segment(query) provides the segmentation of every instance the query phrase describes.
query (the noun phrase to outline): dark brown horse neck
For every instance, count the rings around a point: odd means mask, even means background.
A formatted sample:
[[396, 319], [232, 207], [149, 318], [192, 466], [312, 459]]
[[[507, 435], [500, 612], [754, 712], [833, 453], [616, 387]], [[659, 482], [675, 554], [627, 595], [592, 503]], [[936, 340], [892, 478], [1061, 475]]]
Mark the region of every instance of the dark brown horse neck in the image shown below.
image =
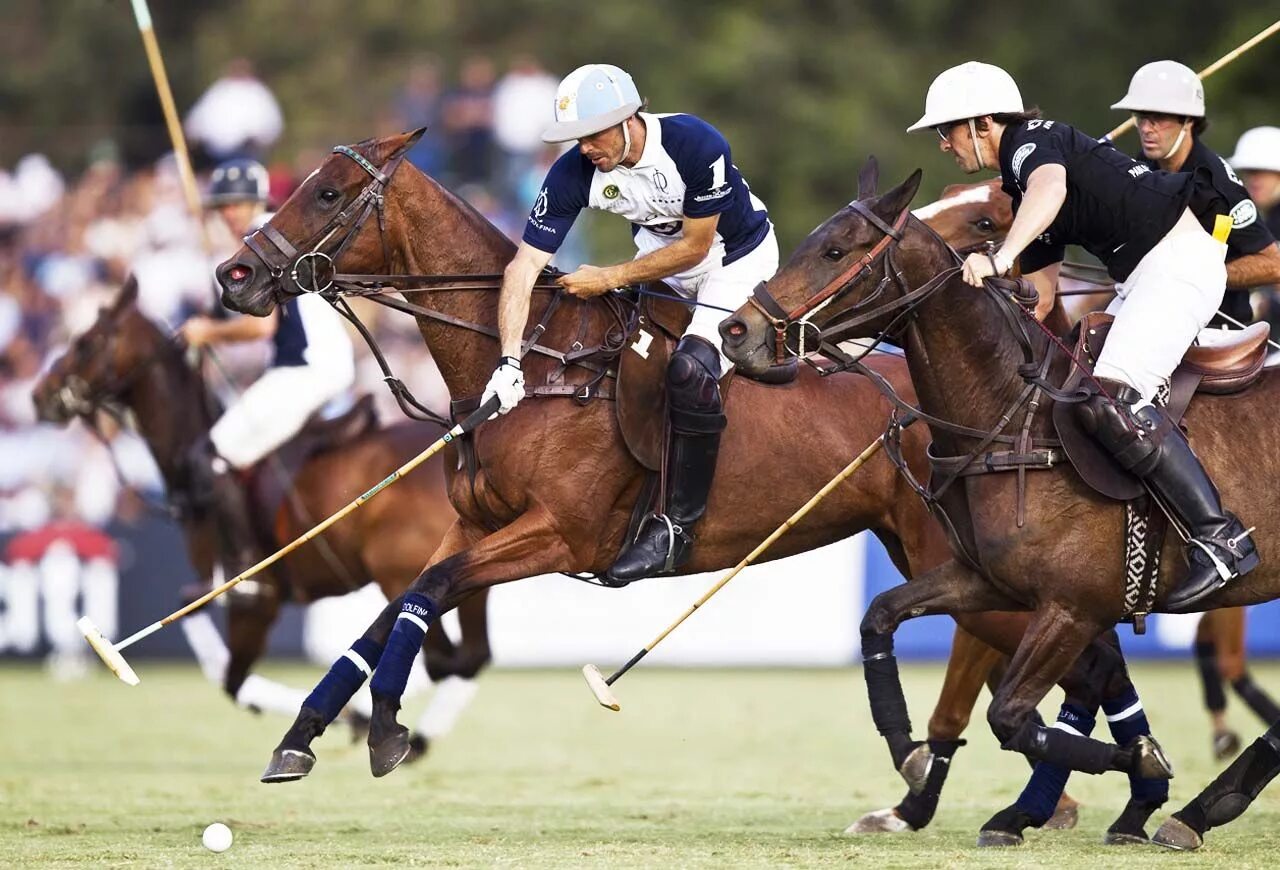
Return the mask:
[[[386, 192], [388, 245], [393, 261], [390, 270], [413, 274], [500, 274], [515, 253], [515, 245], [474, 208], [409, 163], [401, 166]], [[498, 361], [497, 344], [469, 330], [419, 317], [419, 329], [454, 399], [479, 395]], [[410, 302], [475, 323], [490, 326], [497, 324], [498, 292], [464, 291], [410, 292], [403, 294]]]
[[129, 344], [137, 374], [118, 373], [130, 377], [118, 398], [134, 414], [139, 432], [153, 455], [170, 491], [183, 480], [187, 452], [212, 425], [210, 403], [206, 385], [200, 372], [187, 366], [180, 347], [172, 342], [133, 304], [119, 313], [113, 327], [120, 331], [120, 338]]
[[[996, 299], [990, 292], [967, 285], [958, 273], [919, 305], [905, 332], [908, 365], [923, 411], [972, 429], [989, 431], [1014, 404], [1027, 385], [1017, 370], [1025, 360], [1023, 344], [998, 306], [1014, 304]], [[955, 263], [943, 240], [913, 219], [898, 251], [906, 288], [920, 287]], [[1044, 357], [1046, 340], [1038, 328], [1022, 312], [1012, 312], [1024, 324], [1037, 360]], [[934, 440], [947, 449], [968, 445], [968, 439], [934, 427]], [[1042, 414], [1032, 430], [1033, 435], [1048, 435], [1048, 416]], [[1021, 426], [1025, 412], [1020, 410], [1004, 434]]]

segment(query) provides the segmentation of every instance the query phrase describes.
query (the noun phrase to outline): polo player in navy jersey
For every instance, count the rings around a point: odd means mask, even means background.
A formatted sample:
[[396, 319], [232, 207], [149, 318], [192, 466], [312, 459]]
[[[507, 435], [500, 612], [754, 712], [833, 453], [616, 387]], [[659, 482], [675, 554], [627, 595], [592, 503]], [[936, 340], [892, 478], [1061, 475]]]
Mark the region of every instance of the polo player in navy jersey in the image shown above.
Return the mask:
[[718, 381], [729, 364], [720, 352], [719, 322], [748, 299], [755, 285], [776, 273], [778, 245], [764, 204], [751, 192], [731, 157], [729, 144], [713, 126], [689, 114], [647, 114], [632, 78], [617, 66], [590, 63], [572, 72], [559, 85], [554, 107], [554, 122], [543, 135], [544, 142], [578, 142], [552, 165], [527, 221], [521, 244], [505, 272], [500, 301], [501, 358], [483, 397], [498, 396], [505, 415], [525, 396], [518, 352], [528, 319], [532, 286], [561, 244], [582, 208], [616, 213], [630, 221], [638, 255], [630, 262], [606, 267], [584, 265], [559, 281], [573, 295], [586, 299], [628, 285], [663, 280], [686, 297], [713, 307], [697, 307], [666, 369], [671, 435], [669, 450], [670, 492], [663, 516], [650, 517], [606, 575], [613, 585], [675, 571], [688, 561], [692, 545], [691, 526], [703, 515], [714, 473], [721, 434], [726, 424]]

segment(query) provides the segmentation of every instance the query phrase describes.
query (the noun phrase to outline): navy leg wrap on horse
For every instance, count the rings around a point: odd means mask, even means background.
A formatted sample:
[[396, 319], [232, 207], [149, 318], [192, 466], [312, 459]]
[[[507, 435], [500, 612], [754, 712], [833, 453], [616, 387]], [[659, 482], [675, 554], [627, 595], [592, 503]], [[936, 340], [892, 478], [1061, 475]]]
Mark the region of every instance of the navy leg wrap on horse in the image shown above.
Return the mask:
[[966, 741], [962, 740], [929, 740], [928, 745], [935, 759], [924, 786], [919, 794], [908, 793], [895, 809], [899, 816], [915, 830], [920, 830], [927, 826], [935, 814], [940, 795], [951, 766], [952, 758], [959, 747], [965, 745]]
[[1256, 715], [1262, 719], [1269, 726], [1280, 720], [1280, 709], [1269, 695], [1254, 682], [1250, 674], [1246, 673], [1232, 683], [1234, 689]]
[[1204, 707], [1211, 713], [1220, 713], [1227, 708], [1227, 694], [1222, 688], [1222, 674], [1218, 672], [1218, 646], [1211, 640], [1196, 641], [1196, 670], [1200, 675], [1200, 684], [1204, 691]]
[[[1016, 808], [1026, 814], [1033, 826], [1040, 827], [1052, 817], [1070, 774], [1070, 770], [1044, 761], [1035, 764], [1031, 778], [1015, 803]], [[1096, 723], [1095, 717], [1082, 707], [1065, 702], [1061, 707], [1055, 728], [1086, 737], [1090, 735]]]
[[303, 706], [317, 711], [324, 717], [326, 724], [334, 720], [378, 665], [383, 648], [371, 640], [362, 637], [336, 661], [304, 702]]
[[[1136, 690], [1131, 687], [1127, 691], [1116, 697], [1104, 701], [1102, 706], [1113, 738], [1118, 745], [1125, 746], [1138, 737], [1151, 734], [1150, 726]], [[1130, 773], [1131, 797], [1137, 801], [1159, 805], [1167, 801], [1169, 790], [1168, 779], [1144, 779]]]
[[893, 652], [893, 637], [887, 634], [869, 634], [862, 637], [862, 645], [864, 672], [873, 719], [879, 733], [886, 738], [896, 765], [900, 765], [912, 748], [910, 738], [911, 726], [908, 710], [900, 681], [897, 662]]
[[1202, 836], [1208, 829], [1226, 824], [1241, 815], [1263, 789], [1280, 771], [1280, 726], [1272, 726], [1264, 735], [1256, 740], [1242, 753], [1205, 789], [1185, 807], [1174, 815]]
[[401, 609], [387, 642], [386, 648], [369, 687], [374, 695], [398, 702], [405, 689], [411, 669], [421, 648], [428, 626], [438, 615], [438, 609], [430, 599], [419, 593], [409, 592], [401, 597]]

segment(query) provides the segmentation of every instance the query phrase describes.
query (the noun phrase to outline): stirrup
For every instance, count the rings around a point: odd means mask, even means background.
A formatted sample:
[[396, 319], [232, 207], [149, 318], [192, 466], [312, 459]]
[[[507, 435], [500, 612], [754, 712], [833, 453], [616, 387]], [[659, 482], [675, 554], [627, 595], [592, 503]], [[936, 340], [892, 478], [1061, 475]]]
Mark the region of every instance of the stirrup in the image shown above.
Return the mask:
[[683, 537], [684, 533], [681, 526], [673, 522], [667, 514], [654, 512], [647, 515], [639, 525], [637, 532], [632, 542], [633, 546], [637, 543], [650, 522], [654, 520], [661, 520], [665, 525], [668, 532], [668, 545], [662, 573], [669, 573], [674, 570], [675, 566], [677, 536]]

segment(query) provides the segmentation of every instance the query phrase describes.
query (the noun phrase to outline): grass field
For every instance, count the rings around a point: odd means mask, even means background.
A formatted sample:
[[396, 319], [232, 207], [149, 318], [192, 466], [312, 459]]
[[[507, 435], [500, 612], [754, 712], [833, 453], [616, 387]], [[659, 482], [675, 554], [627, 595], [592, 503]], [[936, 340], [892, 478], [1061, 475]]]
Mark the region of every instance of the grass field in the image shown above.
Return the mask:
[[[839, 832], [860, 813], [896, 802], [903, 789], [869, 720], [859, 671], [636, 671], [620, 684], [621, 714], [596, 707], [577, 672], [490, 672], [457, 731], [423, 762], [376, 781], [368, 773], [366, 752], [337, 728], [317, 743], [320, 761], [312, 777], [291, 785], [263, 786], [256, 780], [286, 722], [237, 712], [188, 667], [141, 664], [142, 686], [130, 689], [102, 672], [86, 682], [56, 685], [37, 669], [0, 668], [0, 866], [279, 867], [431, 866], [606, 867], [869, 866], [873, 867], [1186, 866], [1231, 868], [1274, 865], [1280, 848], [1280, 785], [1233, 826], [1211, 834], [1207, 848], [1195, 856], [1151, 850], [1103, 850], [1097, 839], [1126, 798], [1123, 776], [1074, 777], [1071, 791], [1086, 803], [1077, 831], [1033, 833], [1022, 848], [992, 853], [972, 846], [978, 825], [1013, 798], [1026, 777], [1026, 765], [997, 749], [985, 726], [972, 728], [973, 744], [959, 752], [937, 819], [925, 833], [847, 839]], [[1155, 727], [1177, 766], [1171, 812], [1213, 777], [1206, 726], [1190, 665], [1142, 665], [1135, 674]], [[918, 724], [926, 720], [941, 671], [935, 667], [907, 667], [905, 677]], [[230, 852], [215, 856], [200, 847], [200, 832], [215, 819], [229, 823], [237, 838]], [[313, 682], [317, 670], [276, 666], [269, 673], [301, 685]], [[1250, 739], [1262, 729], [1233, 701], [1232, 719]], [[1280, 667], [1258, 666], [1259, 681], [1280, 689]]]

